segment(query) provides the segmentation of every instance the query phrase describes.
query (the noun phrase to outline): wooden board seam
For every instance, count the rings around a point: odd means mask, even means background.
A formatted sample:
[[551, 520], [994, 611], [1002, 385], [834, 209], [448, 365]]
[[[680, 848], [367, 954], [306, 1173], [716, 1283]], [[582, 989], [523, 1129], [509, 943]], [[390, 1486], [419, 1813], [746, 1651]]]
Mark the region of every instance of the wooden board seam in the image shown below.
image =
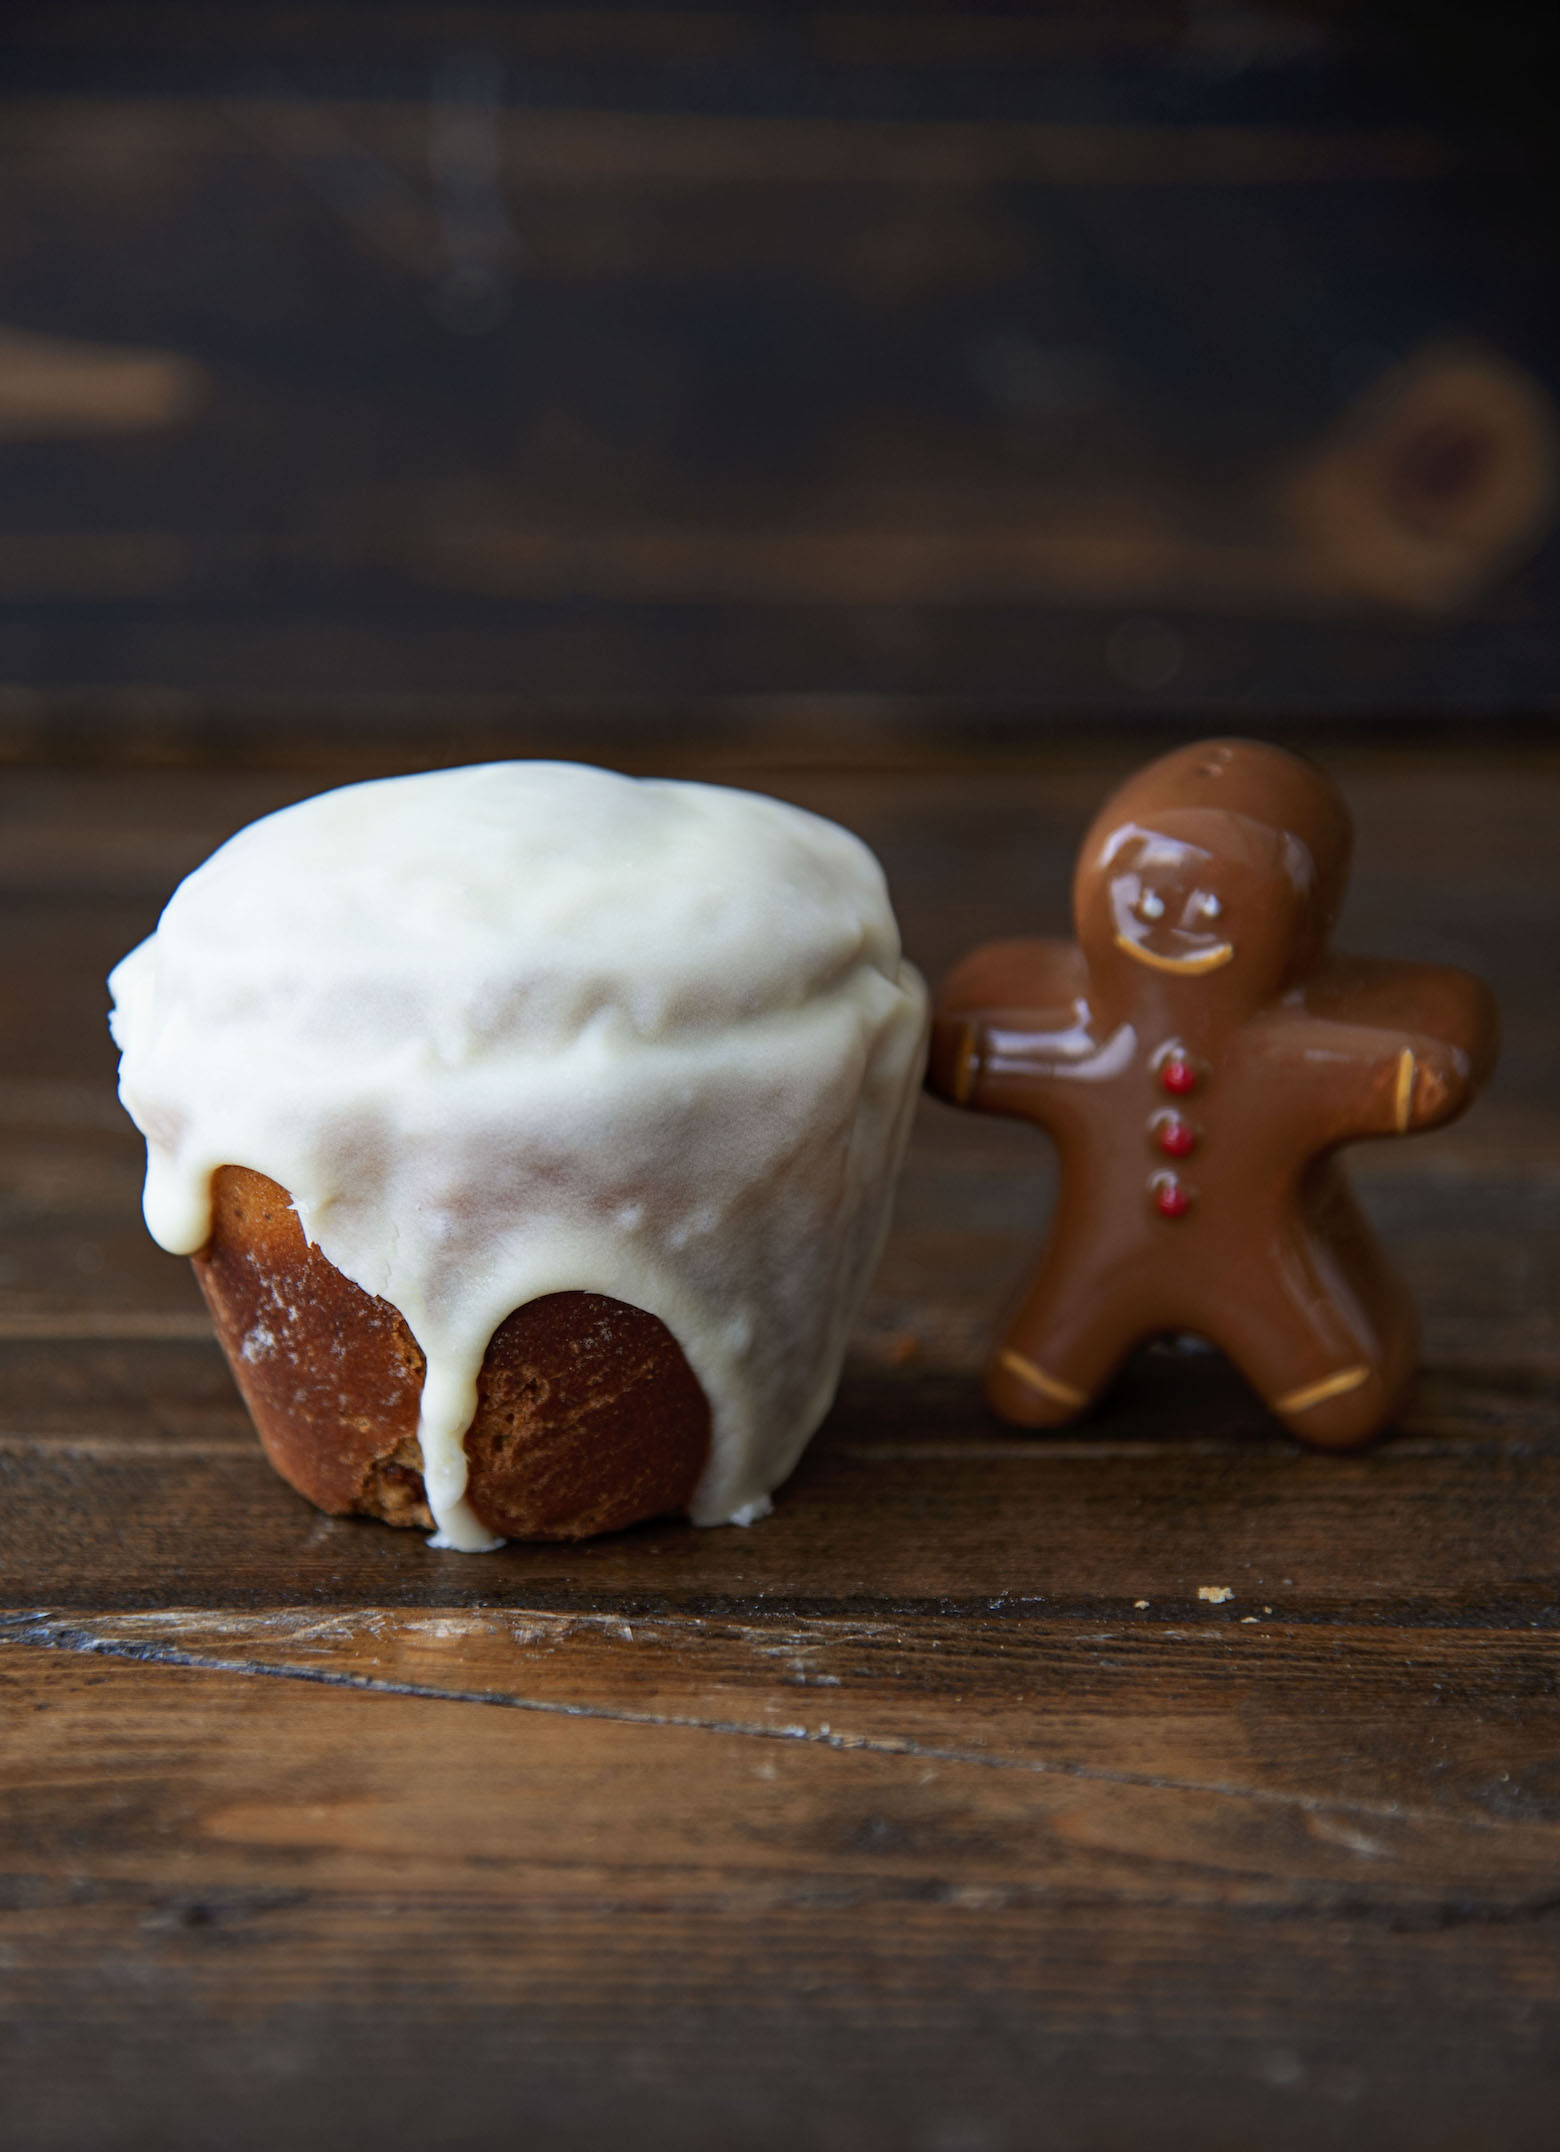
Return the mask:
[[224, 1655], [102, 1635], [77, 1622], [67, 1623], [45, 1614], [0, 1617], [0, 1643], [73, 1655], [108, 1657], [156, 1667], [296, 1681], [353, 1692], [502, 1708], [549, 1716], [816, 1746], [840, 1752], [994, 1769], [1172, 1794], [1194, 1794], [1310, 1815], [1354, 1816], [1378, 1821], [1499, 1832], [1522, 1828], [1497, 1817], [1465, 1814], [1455, 1816], [1394, 1802], [1377, 1802], [1141, 1772], [1030, 1756], [1005, 1756], [894, 1737], [836, 1733], [829, 1724], [769, 1726], [755, 1722], [536, 1698], [495, 1690], [467, 1690]]

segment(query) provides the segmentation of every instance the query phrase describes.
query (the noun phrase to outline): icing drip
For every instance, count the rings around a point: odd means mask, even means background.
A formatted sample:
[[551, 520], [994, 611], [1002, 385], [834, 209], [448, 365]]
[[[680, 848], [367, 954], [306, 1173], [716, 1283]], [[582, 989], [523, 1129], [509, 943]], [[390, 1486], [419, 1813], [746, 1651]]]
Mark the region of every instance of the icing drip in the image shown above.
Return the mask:
[[210, 1234], [210, 1176], [225, 1163], [259, 1170], [289, 1190], [307, 1236], [344, 1275], [398, 1309], [427, 1358], [419, 1431], [435, 1544], [476, 1552], [495, 1545], [469, 1509], [464, 1445], [487, 1341], [514, 1307], [571, 1288], [610, 1295], [657, 1314], [677, 1339], [712, 1405], [712, 1452], [691, 1507], [696, 1522], [750, 1521], [789, 1472], [832, 1398], [849, 1331], [880, 1249], [924, 1056], [925, 992], [901, 951], [880, 868], [864, 844], [830, 822], [757, 795], [560, 764], [506, 763], [357, 785], [304, 802], [242, 830], [179, 887], [154, 933], [112, 973], [123, 1102], [148, 1140], [145, 1218], [161, 1246], [193, 1254]]

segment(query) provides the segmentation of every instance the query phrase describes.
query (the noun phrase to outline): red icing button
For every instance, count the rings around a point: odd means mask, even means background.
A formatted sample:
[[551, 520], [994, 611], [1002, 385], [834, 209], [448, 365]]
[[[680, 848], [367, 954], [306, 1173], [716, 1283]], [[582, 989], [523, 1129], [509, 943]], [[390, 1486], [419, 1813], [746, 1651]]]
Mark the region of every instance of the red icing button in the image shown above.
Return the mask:
[[1167, 1057], [1160, 1068], [1160, 1081], [1165, 1090], [1174, 1095], [1186, 1095], [1195, 1091], [1198, 1084], [1198, 1073], [1184, 1055], [1177, 1053]]
[[1172, 1220], [1183, 1218], [1191, 1207], [1191, 1197], [1182, 1183], [1172, 1174], [1158, 1175], [1150, 1185], [1154, 1204], [1161, 1217]]
[[1155, 1136], [1159, 1149], [1166, 1155], [1177, 1159], [1189, 1156], [1197, 1147], [1198, 1135], [1193, 1125], [1179, 1114], [1167, 1114], [1155, 1124]]

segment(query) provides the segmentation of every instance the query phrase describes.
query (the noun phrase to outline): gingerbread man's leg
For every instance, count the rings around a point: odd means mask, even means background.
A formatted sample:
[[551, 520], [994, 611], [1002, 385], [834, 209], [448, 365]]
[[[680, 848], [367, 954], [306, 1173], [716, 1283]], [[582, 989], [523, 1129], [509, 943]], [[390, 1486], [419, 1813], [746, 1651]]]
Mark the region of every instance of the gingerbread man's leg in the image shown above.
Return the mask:
[[987, 1402], [1000, 1417], [1015, 1425], [1036, 1428], [1062, 1426], [1079, 1416], [1098, 1396], [1138, 1337], [1122, 1318], [1120, 1293], [1110, 1289], [1102, 1267], [1090, 1264], [1082, 1250], [1077, 1258], [1063, 1266], [1053, 1259], [1046, 1263], [988, 1368], [984, 1387]]
[[1233, 1281], [1211, 1329], [1273, 1412], [1298, 1439], [1314, 1447], [1336, 1450], [1362, 1446], [1391, 1420], [1404, 1402], [1417, 1360], [1417, 1327], [1412, 1307], [1343, 1186], [1334, 1177], [1310, 1210], [1306, 1228], [1282, 1242], [1275, 1265]]

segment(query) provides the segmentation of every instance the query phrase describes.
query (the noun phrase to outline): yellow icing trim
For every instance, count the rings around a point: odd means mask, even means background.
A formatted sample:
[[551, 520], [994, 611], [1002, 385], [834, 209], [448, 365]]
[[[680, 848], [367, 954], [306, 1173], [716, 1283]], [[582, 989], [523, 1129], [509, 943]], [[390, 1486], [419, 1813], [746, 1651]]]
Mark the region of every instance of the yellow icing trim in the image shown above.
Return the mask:
[[1010, 1349], [1004, 1348], [998, 1354], [998, 1365], [1017, 1376], [1028, 1385], [1054, 1401], [1072, 1407], [1079, 1407], [1087, 1402], [1087, 1394], [1049, 1375], [1034, 1363]]
[[1118, 931], [1114, 940], [1118, 949], [1146, 967], [1168, 974], [1186, 976], [1200, 976], [1219, 968], [1233, 959], [1235, 952], [1233, 944], [1224, 942], [1201, 954], [1179, 958], [1164, 956], [1150, 950]]
[[1363, 1365], [1342, 1370], [1308, 1385], [1300, 1387], [1273, 1401], [1270, 1409], [1277, 1415], [1303, 1412], [1317, 1405], [1353, 1391], [1370, 1380], [1370, 1369]]
[[1416, 1057], [1411, 1049], [1404, 1049], [1400, 1056], [1397, 1070], [1394, 1111], [1395, 1127], [1398, 1132], [1406, 1132], [1410, 1125], [1416, 1070]]

